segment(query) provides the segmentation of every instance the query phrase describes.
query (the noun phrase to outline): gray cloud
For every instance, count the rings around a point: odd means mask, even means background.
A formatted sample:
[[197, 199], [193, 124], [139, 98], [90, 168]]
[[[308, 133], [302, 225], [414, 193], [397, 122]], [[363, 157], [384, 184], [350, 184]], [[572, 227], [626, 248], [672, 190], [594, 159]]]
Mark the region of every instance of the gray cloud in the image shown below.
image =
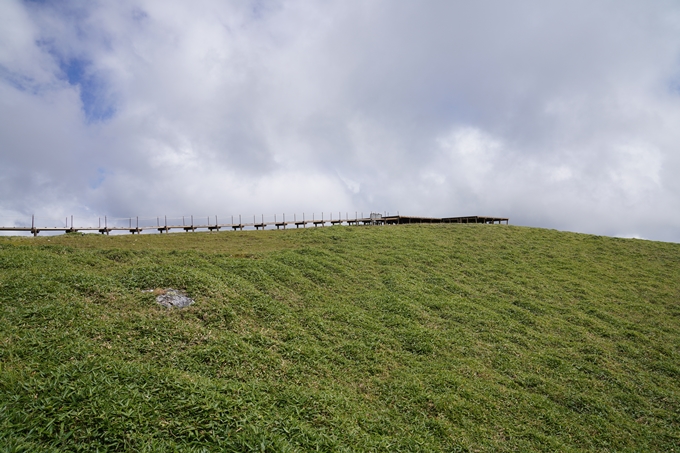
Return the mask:
[[246, 2], [129, 2], [66, 2], [55, 5], [9, 1], [0, 4], [0, 203], [0, 217], [13, 221], [30, 213], [59, 218], [74, 212], [81, 217], [180, 214], [210, 214], [386, 210], [423, 215], [508, 215], [513, 223], [595, 233], [680, 241], [680, 185], [678, 181], [680, 130], [680, 9], [674, 1], [474, 2]]

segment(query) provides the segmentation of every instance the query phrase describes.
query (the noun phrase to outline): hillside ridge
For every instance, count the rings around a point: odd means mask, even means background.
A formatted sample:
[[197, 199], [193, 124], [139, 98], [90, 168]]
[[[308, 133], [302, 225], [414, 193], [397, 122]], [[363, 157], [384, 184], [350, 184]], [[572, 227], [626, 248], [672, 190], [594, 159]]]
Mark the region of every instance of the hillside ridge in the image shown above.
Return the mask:
[[[680, 245], [502, 225], [438, 225], [334, 227], [301, 230], [121, 236], [73, 235], [31, 238], [0, 238], [0, 413], [0, 445], [7, 451], [115, 450], [130, 451], [196, 450], [337, 451], [674, 451], [680, 443]], [[196, 301], [182, 310], [159, 307], [149, 289], [178, 288]]]

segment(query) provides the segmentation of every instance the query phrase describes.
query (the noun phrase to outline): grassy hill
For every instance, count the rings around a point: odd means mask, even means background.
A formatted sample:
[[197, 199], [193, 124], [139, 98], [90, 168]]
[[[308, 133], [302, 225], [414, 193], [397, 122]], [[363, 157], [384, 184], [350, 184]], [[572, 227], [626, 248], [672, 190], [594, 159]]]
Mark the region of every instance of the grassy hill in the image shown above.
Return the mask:
[[[384, 227], [340, 227], [281, 231], [206, 233], [113, 237], [70, 235], [47, 238], [0, 238], [0, 451], [451, 451], [680, 451], [680, 245], [496, 225], [412, 225]], [[157, 306], [149, 288], [184, 288], [197, 303], [180, 311]]]

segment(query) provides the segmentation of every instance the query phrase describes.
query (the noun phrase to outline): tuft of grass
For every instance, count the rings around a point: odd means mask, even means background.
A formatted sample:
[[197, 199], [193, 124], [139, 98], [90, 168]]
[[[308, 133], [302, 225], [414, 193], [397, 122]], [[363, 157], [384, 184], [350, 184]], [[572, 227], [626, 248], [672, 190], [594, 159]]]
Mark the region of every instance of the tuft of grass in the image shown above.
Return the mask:
[[[0, 451], [525, 451], [679, 451], [680, 435], [680, 245], [498, 225], [411, 225], [382, 227], [337, 227], [298, 230], [127, 236], [64, 235], [45, 238], [0, 238]], [[169, 310], [156, 305], [153, 289], [180, 288], [197, 302], [183, 310]]]

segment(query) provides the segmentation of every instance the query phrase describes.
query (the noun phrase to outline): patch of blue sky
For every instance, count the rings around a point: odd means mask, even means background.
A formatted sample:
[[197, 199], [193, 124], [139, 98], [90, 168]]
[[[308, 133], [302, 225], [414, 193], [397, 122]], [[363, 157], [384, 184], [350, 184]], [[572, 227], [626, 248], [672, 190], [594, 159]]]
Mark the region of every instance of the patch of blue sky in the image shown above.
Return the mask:
[[68, 82], [72, 85], [76, 85], [80, 83], [85, 77], [86, 70], [88, 63], [86, 60], [78, 58], [74, 58], [67, 61], [66, 62], [62, 61], [60, 65], [67, 78]]
[[111, 103], [107, 84], [104, 79], [91, 70], [91, 62], [82, 58], [72, 58], [67, 60], [59, 60], [59, 64], [66, 79], [70, 85], [79, 87], [82, 106], [84, 112], [88, 123], [105, 121], [113, 117], [116, 112], [115, 106]]

